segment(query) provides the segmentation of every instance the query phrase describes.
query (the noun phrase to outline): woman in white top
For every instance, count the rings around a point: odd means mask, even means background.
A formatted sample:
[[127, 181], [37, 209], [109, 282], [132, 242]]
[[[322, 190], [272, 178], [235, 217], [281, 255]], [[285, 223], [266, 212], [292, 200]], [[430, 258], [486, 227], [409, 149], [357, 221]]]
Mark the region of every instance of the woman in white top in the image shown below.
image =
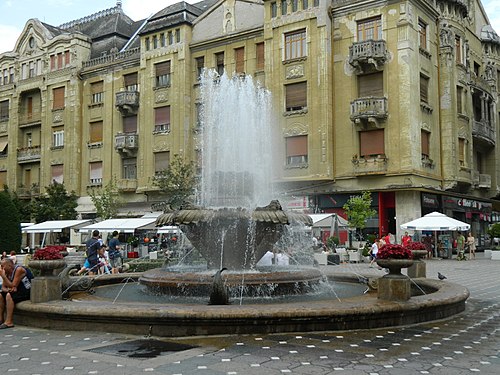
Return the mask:
[[379, 242], [376, 240], [375, 240], [371, 247], [371, 253], [370, 251], [371, 258], [370, 267], [372, 267], [373, 263], [376, 261], [377, 255], [379, 248]]

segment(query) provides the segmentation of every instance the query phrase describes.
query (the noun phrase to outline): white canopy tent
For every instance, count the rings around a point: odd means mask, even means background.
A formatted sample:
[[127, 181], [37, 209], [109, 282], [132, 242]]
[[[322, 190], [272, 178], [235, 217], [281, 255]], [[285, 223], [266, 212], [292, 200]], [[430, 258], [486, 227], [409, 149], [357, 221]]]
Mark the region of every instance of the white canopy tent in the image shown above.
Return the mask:
[[22, 233], [29, 233], [33, 234], [38, 233], [43, 233], [44, 235], [42, 241], [41, 246], [44, 246], [46, 239], [47, 234], [52, 233], [61, 233], [64, 229], [68, 228], [77, 229], [89, 223], [91, 220], [53, 220], [22, 227]]
[[97, 230], [104, 232], [109, 232], [118, 231], [124, 233], [133, 233], [137, 229], [154, 229], [155, 225], [156, 217], [142, 217], [140, 218], [134, 218], [112, 219], [105, 220], [100, 222], [89, 225], [84, 226], [80, 228], [80, 232], [83, 232]]
[[401, 229], [409, 230], [432, 231], [464, 231], [470, 229], [470, 225], [450, 217], [438, 212], [432, 212], [422, 217], [406, 223], [400, 225]]

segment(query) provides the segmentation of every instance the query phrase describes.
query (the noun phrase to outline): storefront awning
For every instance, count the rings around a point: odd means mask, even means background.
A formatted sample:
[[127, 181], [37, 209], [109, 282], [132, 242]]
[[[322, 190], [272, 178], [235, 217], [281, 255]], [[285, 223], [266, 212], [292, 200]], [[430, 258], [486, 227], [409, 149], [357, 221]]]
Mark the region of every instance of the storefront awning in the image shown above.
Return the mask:
[[68, 228], [72, 228], [77, 229], [89, 223], [91, 220], [55, 220], [53, 221], [47, 221], [39, 223], [22, 228], [22, 233], [41, 233], [62, 232], [63, 229]]
[[89, 225], [84, 226], [80, 228], [80, 232], [83, 232], [96, 230], [108, 232], [117, 231], [124, 233], [133, 233], [137, 229], [156, 229], [155, 225], [156, 217], [144, 217], [142, 218], [134, 218], [114, 219], [110, 219]]
[[[328, 213], [330, 214], [311, 214], [307, 215], [310, 216], [313, 222], [313, 227], [330, 227], [333, 225], [338, 225], [338, 227], [344, 228], [348, 227], [348, 221], [343, 218], [333, 213]], [[337, 223], [335, 223], [335, 220], [337, 220]]]

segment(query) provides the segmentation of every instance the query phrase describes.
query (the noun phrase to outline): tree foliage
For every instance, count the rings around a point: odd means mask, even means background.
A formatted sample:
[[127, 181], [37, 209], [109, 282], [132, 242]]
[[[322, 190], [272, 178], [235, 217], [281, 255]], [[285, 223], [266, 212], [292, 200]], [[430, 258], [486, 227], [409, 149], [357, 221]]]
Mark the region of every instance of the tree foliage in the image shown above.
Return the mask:
[[155, 186], [159, 187], [161, 192], [166, 196], [165, 202], [173, 208], [178, 208], [186, 199], [194, 194], [197, 183], [196, 166], [194, 162], [185, 162], [180, 155], [175, 154], [171, 161], [169, 167], [155, 175], [153, 182]]
[[372, 199], [370, 192], [366, 191], [361, 194], [363, 195], [351, 196], [350, 198], [343, 207], [343, 208], [347, 215], [348, 223], [351, 228], [361, 229], [365, 228], [367, 219], [368, 219], [376, 215], [377, 211], [371, 208]]
[[500, 223], [495, 223], [490, 226], [488, 230], [488, 233], [492, 238], [497, 237], [497, 238], [500, 237]]
[[74, 192], [68, 193], [63, 184], [54, 182], [46, 188], [46, 195], [41, 195], [33, 200], [31, 204], [31, 210], [33, 218], [37, 223], [50, 220], [71, 220], [76, 219], [77, 215], [76, 208], [78, 206], [77, 201], [78, 198]]
[[116, 179], [114, 178], [103, 187], [99, 189], [93, 188], [88, 191], [90, 197], [96, 209], [97, 216], [104, 220], [116, 217], [119, 207], [124, 204], [118, 193]]
[[10, 194], [6, 191], [0, 191], [0, 252], [6, 251], [8, 253], [13, 250], [17, 251], [21, 246], [21, 238], [22, 240], [20, 221], [19, 213], [13, 202]]

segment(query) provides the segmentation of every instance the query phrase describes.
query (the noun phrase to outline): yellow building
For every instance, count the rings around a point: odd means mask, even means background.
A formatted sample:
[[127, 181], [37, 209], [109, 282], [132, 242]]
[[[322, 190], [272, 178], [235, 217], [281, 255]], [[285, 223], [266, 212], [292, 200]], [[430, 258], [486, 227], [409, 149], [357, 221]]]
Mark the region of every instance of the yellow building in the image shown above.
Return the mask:
[[416, 0], [396, 2], [345, 0], [208, 0], [192, 5], [181, 2], [160, 10], [146, 20], [134, 21], [124, 14], [119, 0], [116, 6], [57, 27], [29, 19], [13, 51], [0, 54], [0, 181], [27, 199], [43, 191], [55, 179], [80, 197], [78, 211], [86, 218], [96, 212], [87, 193], [114, 178], [126, 203], [119, 214], [137, 216], [151, 209], [151, 204], [162, 200], [151, 176], [167, 167], [172, 156], [179, 153], [187, 160], [199, 160], [199, 75], [204, 67], [222, 72], [251, 75], [272, 92], [275, 115], [279, 169], [277, 184], [287, 193], [289, 206], [312, 211], [338, 212], [352, 194], [370, 190], [379, 216], [368, 223], [371, 231], [396, 233], [398, 225], [435, 209], [470, 223], [478, 238], [496, 217], [494, 203], [499, 193], [498, 106], [500, 39], [492, 29], [479, 0]]

